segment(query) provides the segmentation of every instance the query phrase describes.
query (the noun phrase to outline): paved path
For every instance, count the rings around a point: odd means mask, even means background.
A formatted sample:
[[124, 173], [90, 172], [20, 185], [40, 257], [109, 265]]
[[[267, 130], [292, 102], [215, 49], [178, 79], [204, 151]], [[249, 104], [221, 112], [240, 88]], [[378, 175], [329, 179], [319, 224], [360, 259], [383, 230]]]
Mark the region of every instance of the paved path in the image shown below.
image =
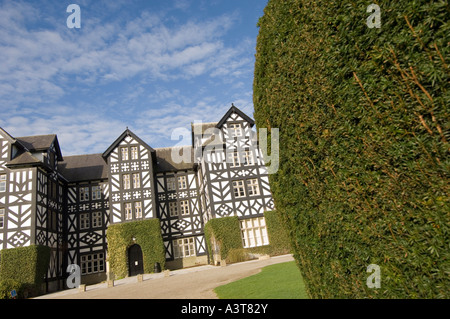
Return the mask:
[[224, 267], [207, 265], [188, 269], [184, 269], [172, 271], [170, 277], [164, 277], [164, 273], [143, 275], [144, 281], [140, 283], [137, 282], [137, 277], [131, 277], [115, 281], [115, 287], [108, 288], [106, 283], [89, 286], [87, 286], [86, 292], [81, 292], [77, 289], [67, 290], [38, 297], [37, 299], [217, 299], [216, 295], [213, 291], [214, 288], [258, 273], [263, 267], [274, 264], [286, 262], [294, 260], [292, 255], [284, 255], [262, 260], [256, 260], [228, 265]]

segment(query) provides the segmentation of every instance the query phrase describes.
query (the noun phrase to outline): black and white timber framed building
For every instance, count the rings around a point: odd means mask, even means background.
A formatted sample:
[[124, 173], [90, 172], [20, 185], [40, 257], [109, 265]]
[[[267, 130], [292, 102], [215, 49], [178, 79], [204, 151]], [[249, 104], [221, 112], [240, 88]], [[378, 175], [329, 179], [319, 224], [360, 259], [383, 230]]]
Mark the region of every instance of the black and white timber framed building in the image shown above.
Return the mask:
[[[109, 225], [147, 219], [159, 218], [166, 252], [166, 268], [177, 268], [207, 263], [207, 250], [203, 227], [211, 219], [237, 215], [241, 221], [243, 247], [263, 246], [269, 244], [263, 213], [274, 209], [266, 168], [253, 129], [254, 121], [233, 105], [220, 121], [212, 123], [192, 123], [192, 146], [153, 149], [127, 128], [103, 154], [97, 154], [62, 157], [57, 135], [14, 137], [0, 127], [0, 250], [33, 245], [44, 245], [51, 248], [51, 258], [46, 280], [49, 290], [62, 289], [67, 265], [74, 264], [80, 265], [83, 283], [99, 282], [106, 279], [107, 263], [107, 250], [106, 231]], [[183, 160], [177, 158], [181, 153]]]

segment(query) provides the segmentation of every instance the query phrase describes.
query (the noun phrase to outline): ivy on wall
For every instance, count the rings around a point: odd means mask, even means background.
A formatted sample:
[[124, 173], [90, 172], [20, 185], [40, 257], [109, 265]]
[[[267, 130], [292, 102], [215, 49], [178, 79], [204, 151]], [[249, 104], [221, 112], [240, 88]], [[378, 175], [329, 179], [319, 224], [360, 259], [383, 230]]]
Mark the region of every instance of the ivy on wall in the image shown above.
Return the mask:
[[[215, 250], [218, 248], [220, 260], [214, 260], [219, 262], [226, 259], [230, 250], [235, 249], [243, 249], [239, 221], [238, 217], [226, 217], [224, 218], [212, 219], [205, 224], [204, 231], [208, 249], [208, 253], [211, 259], [213, 259], [215, 255]], [[214, 241], [217, 246], [218, 247], [214, 247]], [[211, 260], [213, 262], [215, 261]]]
[[228, 217], [210, 220], [205, 226], [205, 235], [207, 242], [209, 256], [212, 259], [215, 257], [213, 239], [217, 247], [219, 260], [212, 260], [210, 262], [225, 260], [229, 263], [245, 261], [251, 258], [251, 254], [261, 254], [276, 255], [287, 254], [291, 252], [290, 243], [290, 239], [287, 234], [285, 227], [282, 223], [280, 217], [276, 211], [269, 211], [264, 213], [266, 223], [266, 227], [269, 239], [269, 245], [251, 248], [243, 248], [241, 231], [240, 226], [240, 222], [238, 217]]
[[113, 225], [109, 226], [107, 231], [108, 249], [108, 258], [110, 270], [114, 275], [116, 279], [123, 278], [128, 276], [128, 248], [137, 243], [142, 249], [144, 268], [144, 273], [153, 273], [155, 263], [159, 263], [164, 270], [165, 265], [165, 250], [161, 233], [160, 223], [159, 219], [151, 219], [149, 220], [139, 221]]

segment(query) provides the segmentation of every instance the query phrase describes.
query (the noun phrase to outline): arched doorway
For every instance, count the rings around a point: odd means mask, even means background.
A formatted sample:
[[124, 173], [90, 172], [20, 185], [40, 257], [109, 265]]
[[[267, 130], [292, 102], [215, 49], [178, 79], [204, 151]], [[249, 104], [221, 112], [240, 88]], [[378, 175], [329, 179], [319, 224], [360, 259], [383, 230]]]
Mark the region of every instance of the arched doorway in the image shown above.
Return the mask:
[[136, 244], [131, 246], [128, 250], [128, 258], [129, 272], [129, 276], [136, 276], [144, 273], [143, 261], [143, 257], [141, 247]]

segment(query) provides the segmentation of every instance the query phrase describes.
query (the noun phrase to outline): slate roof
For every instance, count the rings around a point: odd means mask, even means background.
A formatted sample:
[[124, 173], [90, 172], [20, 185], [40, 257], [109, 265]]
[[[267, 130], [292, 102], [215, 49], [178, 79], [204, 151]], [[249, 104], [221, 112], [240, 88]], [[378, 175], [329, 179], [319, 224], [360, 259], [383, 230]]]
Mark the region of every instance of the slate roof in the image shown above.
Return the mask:
[[74, 182], [105, 179], [108, 178], [108, 169], [107, 164], [103, 158], [101, 154], [92, 154], [88, 155], [68, 156], [66, 155], [63, 162], [58, 163], [59, 172], [70, 182]]
[[191, 123], [191, 127], [193, 135], [194, 134], [199, 133], [204, 134], [207, 129], [214, 128], [217, 126], [218, 122], [211, 122], [209, 123]]
[[12, 160], [7, 163], [7, 166], [14, 166], [27, 165], [31, 165], [35, 164], [35, 165], [39, 164], [39, 165], [43, 164], [41, 161], [36, 158], [29, 152], [23, 152], [23, 153], [19, 155]]
[[57, 138], [57, 135], [53, 134], [47, 135], [38, 135], [34, 136], [18, 137], [14, 139], [21, 145], [25, 147], [28, 151], [33, 152], [44, 151], [49, 149], [54, 141], [57, 154], [58, 160], [63, 160], [63, 159]]
[[186, 146], [185, 148], [189, 150], [189, 154], [190, 162], [185, 162], [177, 163], [173, 161], [172, 156], [172, 151], [175, 150], [175, 151], [179, 150], [181, 155], [182, 154], [180, 149], [184, 147], [179, 147], [157, 148], [155, 149], [156, 153], [156, 158], [157, 162], [156, 169], [156, 173], [167, 172], [181, 170], [186, 170], [193, 169], [195, 165], [194, 161], [194, 157], [193, 150], [192, 146]]
[[39, 151], [46, 150], [50, 147], [54, 140], [55, 140], [56, 136], [55, 134], [51, 134], [49, 135], [41, 135], [33, 136], [21, 137], [17, 137], [16, 140], [17, 140], [30, 151]]

